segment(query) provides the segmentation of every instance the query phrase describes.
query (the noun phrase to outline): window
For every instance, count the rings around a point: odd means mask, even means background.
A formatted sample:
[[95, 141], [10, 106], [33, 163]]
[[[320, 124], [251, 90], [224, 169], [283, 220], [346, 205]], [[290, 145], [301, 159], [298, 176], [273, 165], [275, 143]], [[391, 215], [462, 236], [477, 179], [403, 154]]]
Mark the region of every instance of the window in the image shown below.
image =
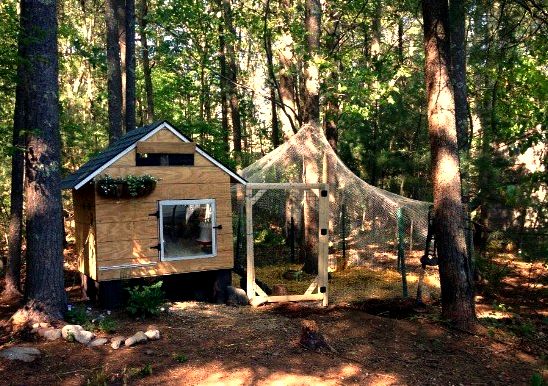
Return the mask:
[[178, 154], [156, 153], [136, 153], [136, 166], [194, 166], [194, 154]]
[[215, 205], [215, 199], [205, 199], [201, 200], [169, 200], [159, 201], [160, 239], [160, 246], [161, 260], [165, 261], [211, 257], [216, 256], [217, 252], [215, 225], [216, 218]]

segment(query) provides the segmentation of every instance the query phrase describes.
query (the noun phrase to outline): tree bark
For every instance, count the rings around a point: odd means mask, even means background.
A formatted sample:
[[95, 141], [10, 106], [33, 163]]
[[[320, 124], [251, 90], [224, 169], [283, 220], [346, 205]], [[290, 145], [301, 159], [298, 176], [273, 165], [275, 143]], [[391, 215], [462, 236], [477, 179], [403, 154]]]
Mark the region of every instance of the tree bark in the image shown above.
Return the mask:
[[224, 27], [221, 22], [219, 25], [219, 51], [220, 75], [221, 122], [223, 133], [223, 138], [225, 149], [227, 156], [230, 152], [229, 135], [228, 108], [227, 86], [228, 80], [228, 75], [226, 59], [226, 45]]
[[125, 0], [116, 0], [116, 19], [118, 27], [118, 43], [120, 51], [121, 84], [121, 94], [122, 98], [121, 109], [121, 113], [123, 130], [125, 130], [126, 95], [127, 80], [126, 53], [127, 45], [126, 38], [126, 13]]
[[105, 14], [107, 34], [107, 69], [108, 107], [109, 129], [109, 140], [112, 142], [123, 135], [122, 118], [122, 84], [120, 60], [119, 31], [117, 17], [117, 0], [105, 0]]
[[146, 102], [146, 117], [147, 124], [155, 120], [154, 110], [153, 87], [151, 73], [151, 67], [149, 53], [147, 30], [148, 7], [147, 0], [141, 0], [140, 4], [139, 27], [139, 32], [141, 39], [141, 58], [143, 66], [143, 74], [145, 86]]
[[321, 23], [321, 4], [320, 0], [305, 0], [305, 28], [307, 37], [306, 42], [307, 55], [308, 57], [305, 64], [304, 73], [305, 84], [304, 91], [304, 101], [303, 122], [319, 126], [320, 111], [319, 100], [320, 99], [319, 92], [320, 86], [319, 71], [317, 63], [320, 45]]
[[237, 87], [238, 67], [236, 61], [236, 56], [234, 47], [234, 43], [237, 38], [235, 29], [233, 23], [232, 9], [230, 0], [219, 0], [221, 4], [224, 23], [226, 56], [228, 60], [227, 67], [228, 83], [227, 81], [228, 100], [230, 108], [233, 137], [234, 150], [237, 160], [242, 150], [242, 132], [239, 108], [239, 99]]
[[23, 134], [25, 115], [25, 87], [24, 82], [26, 66], [24, 61], [25, 53], [26, 30], [29, 28], [24, 24], [28, 21], [27, 7], [22, 1], [20, 15], [20, 27], [18, 39], [18, 60], [17, 75], [16, 96], [14, 114], [13, 136], [12, 140], [13, 150], [11, 162], [11, 167], [10, 218], [8, 236], [8, 258], [3, 295], [6, 299], [21, 295], [21, 264], [22, 258], [21, 254], [24, 192], [24, 153], [25, 139]]
[[465, 4], [464, 0], [451, 0], [449, 9], [451, 24], [450, 39], [451, 43], [450, 47], [451, 57], [451, 72], [455, 101], [455, 112], [457, 132], [457, 137], [459, 150], [466, 153], [469, 149], [468, 132], [468, 110], [467, 93], [466, 70], [465, 24]]
[[28, 131], [27, 137], [26, 158], [27, 267], [26, 296], [30, 303], [40, 304], [47, 315], [60, 318], [66, 308], [66, 295], [64, 289], [63, 264], [63, 225], [61, 195], [60, 154], [58, 65], [57, 48], [57, 4], [56, 0], [46, 1], [23, 0], [24, 7], [28, 7], [29, 25], [25, 35], [30, 37], [26, 43], [25, 56], [28, 66], [25, 79], [25, 127]]
[[461, 186], [455, 117], [455, 104], [450, 75], [450, 55], [449, 16], [447, 0], [422, 0], [423, 15], [425, 58], [425, 76], [427, 93], [428, 119], [431, 153], [435, 224], [435, 234], [438, 255], [442, 298], [442, 315], [452, 321], [458, 328], [473, 329], [476, 321], [475, 317], [474, 294], [471, 271], [467, 258], [464, 228], [464, 215], [461, 200]]
[[145, 86], [146, 102], [146, 119], [147, 123], [153, 122], [155, 118], [154, 111], [153, 84], [152, 85], [151, 68], [147, 36], [148, 10], [147, 0], [141, 0], [141, 5], [139, 23], [139, 31], [141, 38], [141, 54], [143, 66], [143, 74]]
[[126, 42], [126, 50], [125, 57], [126, 67], [125, 114], [125, 131], [128, 132], [136, 128], [136, 76], [135, 72], [136, 68], [135, 51], [135, 0], [125, 0], [125, 20]]
[[277, 148], [280, 144], [280, 137], [276, 98], [277, 82], [275, 75], [273, 60], [272, 45], [271, 32], [268, 26], [268, 24], [270, 13], [270, 0], [266, 0], [264, 17], [263, 22], [263, 40], [267, 62], [268, 73], [270, 80], [269, 85], [270, 91], [271, 117], [272, 143], [274, 148]]

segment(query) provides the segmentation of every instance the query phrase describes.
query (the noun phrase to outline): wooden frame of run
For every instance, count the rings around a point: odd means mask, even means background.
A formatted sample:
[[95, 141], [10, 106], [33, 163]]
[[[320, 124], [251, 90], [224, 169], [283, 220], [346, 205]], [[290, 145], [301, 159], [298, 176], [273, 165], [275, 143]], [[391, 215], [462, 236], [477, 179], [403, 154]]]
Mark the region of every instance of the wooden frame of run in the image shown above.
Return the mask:
[[[322, 301], [323, 306], [328, 306], [328, 243], [329, 221], [329, 189], [327, 183], [246, 183], [246, 229], [247, 263], [247, 295], [251, 304], [256, 306], [268, 302], [309, 301]], [[318, 197], [319, 204], [318, 251], [318, 275], [312, 282], [304, 294], [300, 295], [269, 296], [256, 284], [255, 277], [253, 222], [252, 212], [253, 206], [267, 190], [294, 190], [313, 191]], [[254, 189], [258, 192], [253, 194]]]

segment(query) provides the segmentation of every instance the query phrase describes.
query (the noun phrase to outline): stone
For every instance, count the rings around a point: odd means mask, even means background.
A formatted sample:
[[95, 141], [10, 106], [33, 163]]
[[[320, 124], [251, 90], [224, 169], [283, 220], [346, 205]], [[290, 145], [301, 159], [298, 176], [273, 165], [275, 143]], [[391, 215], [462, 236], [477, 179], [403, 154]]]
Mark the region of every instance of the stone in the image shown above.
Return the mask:
[[121, 336], [117, 336], [119, 337], [113, 337], [111, 340], [111, 347], [116, 350], [120, 348], [121, 344], [125, 341], [125, 338]]
[[82, 331], [83, 327], [79, 325], [66, 325], [61, 329], [62, 335], [62, 337], [66, 340], [73, 340], [75, 337], [75, 333], [78, 331]]
[[43, 332], [41, 336], [47, 340], [52, 341], [54, 341], [60, 339], [62, 335], [61, 330], [62, 329], [49, 328], [51, 329], [47, 329], [44, 331]]
[[150, 329], [145, 332], [145, 334], [149, 341], [150, 340], [156, 340], [160, 339], [160, 333], [158, 329]]
[[227, 300], [225, 304], [235, 306], [243, 305], [247, 305], [249, 304], [249, 300], [244, 290], [240, 288], [236, 288], [232, 286], [227, 286], [226, 289]]
[[11, 360], [18, 360], [26, 362], [31, 362], [38, 358], [42, 354], [38, 349], [31, 347], [26, 347], [16, 346], [12, 347], [0, 351], [0, 356], [6, 359]]
[[108, 339], [104, 338], [97, 338], [90, 342], [89, 345], [90, 347], [94, 347], [101, 346], [107, 343], [108, 341]]
[[144, 332], [140, 331], [139, 331], [131, 337], [125, 340], [124, 344], [126, 345], [124, 346], [130, 347], [137, 344], [142, 342], [146, 342], [148, 339]]
[[82, 331], [77, 331], [74, 335], [74, 339], [78, 342], [85, 345], [89, 344], [91, 340], [92, 340], [94, 335], [92, 332], [84, 330], [80, 330]]

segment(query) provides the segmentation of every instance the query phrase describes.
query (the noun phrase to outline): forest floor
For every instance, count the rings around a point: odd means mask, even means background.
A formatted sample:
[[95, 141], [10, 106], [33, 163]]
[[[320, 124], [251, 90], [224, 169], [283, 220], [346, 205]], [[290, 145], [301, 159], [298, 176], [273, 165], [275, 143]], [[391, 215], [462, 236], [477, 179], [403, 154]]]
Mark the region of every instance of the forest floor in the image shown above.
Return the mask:
[[[431, 304], [425, 309], [417, 309], [412, 301], [395, 297], [400, 279], [396, 271], [379, 277], [371, 267], [355, 268], [333, 274], [331, 294], [332, 305], [324, 309], [313, 303], [270, 305], [257, 308], [227, 306], [196, 302], [171, 302], [160, 316], [145, 320], [130, 318], [122, 311], [112, 314], [117, 335], [129, 336], [153, 323], [160, 331], [162, 339], [133, 347], [114, 350], [108, 345], [92, 348], [64, 341], [44, 342], [27, 335], [27, 341], [11, 337], [6, 329], [8, 319], [15, 308], [4, 303], [0, 309], [0, 349], [14, 345], [26, 345], [38, 348], [43, 355], [33, 363], [11, 362], [0, 358], [0, 385], [87, 385], [124, 384], [147, 385], [167, 384], [204, 385], [425, 385], [542, 385], [547, 376], [548, 340], [547, 267], [540, 263], [522, 263], [510, 255], [501, 255], [492, 262], [503, 270], [504, 276], [494, 283], [484, 279], [479, 291], [477, 308], [479, 320], [483, 327], [476, 335], [450, 329], [441, 319], [435, 280], [431, 279]], [[309, 351], [299, 344], [301, 321], [314, 320], [334, 351]], [[368, 284], [385, 289], [387, 296], [371, 299]], [[74, 283], [68, 283], [72, 300], [76, 302], [78, 292]], [[91, 314], [102, 310], [92, 309]]]

